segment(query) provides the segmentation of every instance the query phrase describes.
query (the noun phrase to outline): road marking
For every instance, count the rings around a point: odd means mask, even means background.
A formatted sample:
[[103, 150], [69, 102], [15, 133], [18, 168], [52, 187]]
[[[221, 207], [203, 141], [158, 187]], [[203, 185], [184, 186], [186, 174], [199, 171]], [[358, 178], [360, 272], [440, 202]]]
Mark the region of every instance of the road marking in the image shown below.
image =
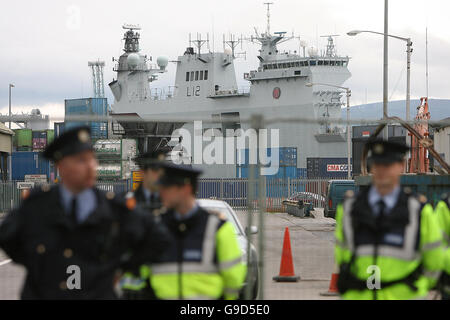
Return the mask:
[[0, 266], [6, 265], [7, 264], [11, 262], [13, 260], [10, 259], [8, 260], [7, 260], [0, 262]]

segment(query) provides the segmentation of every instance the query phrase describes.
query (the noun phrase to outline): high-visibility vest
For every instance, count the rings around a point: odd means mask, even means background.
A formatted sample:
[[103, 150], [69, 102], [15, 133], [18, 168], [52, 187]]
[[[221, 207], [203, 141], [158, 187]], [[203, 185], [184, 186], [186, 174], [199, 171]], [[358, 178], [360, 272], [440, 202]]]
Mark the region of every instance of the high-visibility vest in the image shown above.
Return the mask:
[[176, 219], [174, 212], [168, 212], [162, 216], [162, 222], [166, 224], [172, 236], [172, 241], [160, 263], [150, 265], [150, 284], [158, 299], [236, 299], [245, 279], [247, 267], [243, 261], [242, 253], [237, 239], [236, 232], [232, 224], [224, 219], [223, 215], [211, 213], [199, 207], [192, 217], [180, 221]]
[[440, 227], [442, 232], [444, 245], [446, 249], [446, 263], [444, 267], [444, 273], [441, 278], [439, 287], [444, 295], [447, 297], [450, 297], [450, 194], [445, 194], [447, 195], [443, 195], [442, 199], [436, 206], [435, 210]]
[[430, 290], [436, 283], [443, 269], [445, 255], [442, 242], [442, 237], [437, 220], [431, 205], [426, 204], [426, 197], [412, 195], [407, 188], [401, 191], [396, 205], [381, 221], [377, 220], [368, 203], [368, 190], [361, 191], [357, 196], [347, 194], [343, 204], [338, 205], [336, 215], [336, 238], [335, 257], [340, 269], [339, 281], [338, 285], [343, 299], [410, 299], [425, 298]]

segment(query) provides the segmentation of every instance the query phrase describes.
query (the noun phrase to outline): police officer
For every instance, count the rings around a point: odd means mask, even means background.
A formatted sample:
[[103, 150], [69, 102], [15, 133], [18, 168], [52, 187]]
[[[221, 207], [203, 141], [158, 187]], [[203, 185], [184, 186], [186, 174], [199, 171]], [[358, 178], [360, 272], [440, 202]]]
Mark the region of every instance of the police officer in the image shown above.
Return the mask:
[[150, 272], [150, 283], [158, 299], [237, 299], [246, 275], [246, 267], [242, 260], [242, 254], [238, 243], [233, 225], [225, 219], [225, 215], [221, 213], [209, 212], [197, 205], [195, 197], [197, 178], [201, 172], [190, 167], [167, 162], [163, 164], [164, 173], [159, 182], [160, 186], [160, 192], [163, 204], [169, 210], [161, 216], [161, 220], [167, 227], [172, 237], [172, 241], [159, 262], [151, 265]]
[[[127, 202], [135, 201], [146, 213], [158, 215], [162, 206], [159, 194], [157, 189], [157, 183], [161, 175], [162, 170], [159, 164], [165, 160], [165, 153], [161, 151], [143, 153], [133, 160], [139, 165], [142, 181], [134, 192], [128, 192], [125, 196]], [[146, 300], [155, 298], [154, 294], [149, 285], [148, 279], [149, 275], [147, 265], [142, 265], [137, 272], [126, 271], [120, 281], [120, 285], [122, 292], [122, 298], [129, 300]]]
[[26, 279], [21, 294], [22, 299], [116, 299], [114, 287], [117, 272], [123, 269], [132, 269], [159, 256], [167, 243], [167, 232], [149, 216], [129, 208], [111, 192], [105, 193], [95, 188], [97, 163], [90, 137], [89, 127], [82, 127], [67, 131], [56, 139], [44, 150], [44, 156], [54, 162], [63, 182], [58, 185], [46, 186], [32, 192], [23, 202], [20, 207], [9, 213], [0, 227], [0, 246], [15, 262], [23, 265], [27, 271]]
[[138, 203], [148, 208], [152, 212], [161, 208], [161, 200], [158, 191], [157, 183], [162, 173], [160, 163], [164, 161], [166, 157], [165, 153], [162, 151], [156, 151], [154, 152], [150, 152], [144, 153], [135, 158], [135, 161], [138, 165], [140, 169], [140, 173], [142, 177], [142, 181], [136, 190], [127, 194], [127, 197], [134, 197]]
[[[446, 251], [447, 257], [450, 257], [450, 194], [444, 194], [441, 199], [438, 203], [435, 210], [443, 236], [443, 240]], [[443, 300], [450, 300], [450, 259], [448, 259], [443, 273], [439, 282], [439, 286]]]
[[368, 143], [372, 182], [369, 188], [360, 191], [357, 195], [347, 194], [343, 204], [338, 205], [336, 219], [336, 242], [335, 257], [340, 269], [338, 287], [343, 299], [404, 299], [425, 298], [430, 290], [436, 283], [443, 266], [444, 256], [441, 233], [431, 205], [427, 204], [425, 196], [416, 196], [407, 188], [402, 189], [400, 185], [400, 177], [404, 170], [404, 156], [408, 149], [407, 145], [379, 140], [373, 140]]

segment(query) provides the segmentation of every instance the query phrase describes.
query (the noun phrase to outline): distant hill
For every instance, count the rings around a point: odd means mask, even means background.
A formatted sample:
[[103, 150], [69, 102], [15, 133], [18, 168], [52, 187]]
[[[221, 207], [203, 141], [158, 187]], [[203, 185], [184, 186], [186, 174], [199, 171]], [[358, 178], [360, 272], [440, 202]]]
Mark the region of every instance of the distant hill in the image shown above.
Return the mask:
[[[374, 103], [363, 105], [351, 106], [350, 113], [350, 118], [353, 120], [362, 119], [377, 120], [382, 118], [383, 112], [383, 102]], [[431, 120], [437, 121], [445, 118], [450, 117], [450, 100], [444, 99], [430, 99], [428, 102], [431, 115]], [[395, 116], [405, 119], [405, 100], [401, 100], [399, 101], [393, 101], [389, 102], [388, 111], [389, 116]], [[411, 100], [411, 109], [410, 113], [412, 120], [416, 114], [416, 109], [419, 104], [420, 100]], [[345, 108], [341, 110], [343, 119], [346, 119], [346, 110]]]

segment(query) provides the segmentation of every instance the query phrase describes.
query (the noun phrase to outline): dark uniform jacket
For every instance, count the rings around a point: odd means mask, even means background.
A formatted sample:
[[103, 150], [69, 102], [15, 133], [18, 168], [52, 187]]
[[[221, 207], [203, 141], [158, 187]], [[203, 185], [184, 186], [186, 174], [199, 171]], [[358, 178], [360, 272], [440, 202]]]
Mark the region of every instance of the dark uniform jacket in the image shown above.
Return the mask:
[[143, 207], [150, 210], [152, 212], [155, 210], [161, 209], [162, 205], [160, 197], [158, 193], [153, 193], [151, 194], [155, 197], [151, 199], [150, 204], [147, 203], [147, 200], [145, 196], [142, 184], [140, 184], [138, 188], [134, 191], [134, 196], [138, 204], [139, 204]]
[[[152, 193], [152, 197], [149, 203], [146, 197], [144, 192], [144, 188], [141, 183], [138, 188], [133, 192], [128, 192], [121, 195], [121, 197], [126, 199], [129, 197], [133, 197], [136, 201], [137, 205], [141, 208], [143, 212], [154, 214], [158, 210], [162, 209], [162, 204], [161, 199], [158, 193]], [[152, 300], [156, 299], [154, 292], [147, 282], [146, 285], [139, 290], [131, 290], [127, 288], [122, 288], [122, 298], [128, 300]], [[141, 272], [136, 268], [132, 270], [126, 270], [131, 272], [136, 279], [140, 279], [136, 276]]]
[[[9, 213], [0, 227], [0, 246], [11, 258], [14, 262], [24, 265], [27, 271], [26, 279], [21, 294], [22, 299], [113, 299], [117, 297], [114, 291], [114, 279], [117, 270], [135, 268], [143, 263], [155, 261], [168, 243], [166, 230], [161, 224], [155, 223], [153, 216], [137, 210], [132, 211], [112, 193], [106, 193], [94, 188], [97, 198], [97, 208], [83, 223], [76, 225], [62, 207], [58, 186], [32, 192], [19, 208]], [[81, 289], [68, 289], [68, 279], [73, 273], [73, 266], [79, 267], [81, 283]]]

